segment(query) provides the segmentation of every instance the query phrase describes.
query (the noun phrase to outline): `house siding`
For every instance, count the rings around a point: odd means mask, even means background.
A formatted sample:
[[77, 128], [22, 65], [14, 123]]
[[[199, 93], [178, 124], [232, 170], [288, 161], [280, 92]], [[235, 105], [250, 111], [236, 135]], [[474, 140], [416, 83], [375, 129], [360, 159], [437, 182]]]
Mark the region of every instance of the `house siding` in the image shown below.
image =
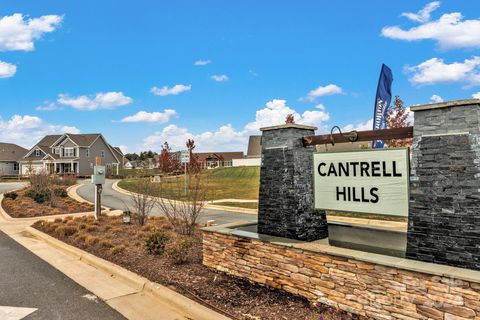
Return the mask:
[[19, 172], [19, 170], [14, 170], [15, 164], [18, 162], [12, 161], [1, 161], [0, 164], [0, 176], [7, 175], [17, 175]]
[[95, 157], [101, 157], [101, 151], [105, 151], [105, 156], [102, 160], [102, 164], [106, 166], [111, 165], [118, 162], [103, 139], [100, 137], [90, 146], [90, 152], [89, 157], [86, 157], [86, 151], [85, 153], [86, 148], [80, 148], [79, 157], [79, 175], [83, 176], [87, 176], [93, 174], [93, 166], [95, 163]]

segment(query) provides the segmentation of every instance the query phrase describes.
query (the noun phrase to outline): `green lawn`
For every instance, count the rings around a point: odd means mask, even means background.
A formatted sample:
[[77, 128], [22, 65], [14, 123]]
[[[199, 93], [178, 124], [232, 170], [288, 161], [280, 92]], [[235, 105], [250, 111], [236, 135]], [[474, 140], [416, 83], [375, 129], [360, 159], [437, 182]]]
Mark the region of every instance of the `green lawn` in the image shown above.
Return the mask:
[[217, 202], [213, 204], [216, 205], [223, 206], [236, 207], [250, 209], [258, 209], [258, 203], [256, 202]]
[[[206, 200], [231, 199], [258, 199], [259, 179], [260, 167], [233, 167], [231, 168], [222, 168], [210, 170], [206, 170], [203, 177], [208, 189]], [[163, 182], [158, 184], [152, 183], [152, 195], [157, 195], [161, 194], [162, 197], [171, 198], [182, 200], [182, 192], [178, 192], [183, 189], [184, 176], [164, 178]], [[119, 182], [119, 186], [124, 189], [135, 192], [135, 183], [136, 179], [124, 179]], [[160, 187], [163, 190], [159, 193]]]

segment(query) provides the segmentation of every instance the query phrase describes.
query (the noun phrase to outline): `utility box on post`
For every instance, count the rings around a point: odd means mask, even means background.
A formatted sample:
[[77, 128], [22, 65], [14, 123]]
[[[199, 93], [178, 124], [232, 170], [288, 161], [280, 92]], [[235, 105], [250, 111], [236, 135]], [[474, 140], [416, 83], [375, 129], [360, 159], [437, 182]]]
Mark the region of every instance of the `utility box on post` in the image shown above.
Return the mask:
[[94, 172], [92, 176], [91, 177], [92, 181], [91, 182], [96, 185], [101, 184], [105, 184], [105, 166], [100, 166], [98, 165], [94, 167]]

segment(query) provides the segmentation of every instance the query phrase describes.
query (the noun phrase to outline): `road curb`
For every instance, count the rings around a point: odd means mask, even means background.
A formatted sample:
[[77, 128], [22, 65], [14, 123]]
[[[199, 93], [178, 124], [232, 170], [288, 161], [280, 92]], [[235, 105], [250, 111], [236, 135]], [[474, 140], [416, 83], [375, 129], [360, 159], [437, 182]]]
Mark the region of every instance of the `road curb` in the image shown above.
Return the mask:
[[187, 314], [191, 319], [202, 320], [228, 320], [229, 318], [218, 313], [160, 284], [151, 281], [137, 274], [87, 252], [65, 243], [32, 227], [27, 227], [25, 230], [31, 235], [68, 254], [77, 257], [79, 260], [84, 261], [94, 267], [104, 271], [115, 277], [127, 282], [132, 288], [136, 288], [140, 291], [150, 295], [155, 298], [173, 305]]

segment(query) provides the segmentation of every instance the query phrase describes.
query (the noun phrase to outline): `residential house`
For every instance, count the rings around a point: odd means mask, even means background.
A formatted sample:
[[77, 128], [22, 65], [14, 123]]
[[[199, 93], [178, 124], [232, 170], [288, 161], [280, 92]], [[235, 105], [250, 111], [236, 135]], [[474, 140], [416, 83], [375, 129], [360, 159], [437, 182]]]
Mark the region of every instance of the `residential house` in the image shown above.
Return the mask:
[[108, 172], [118, 173], [118, 170], [122, 168], [125, 161], [125, 158], [120, 148], [111, 146], [101, 134], [98, 133], [94, 134], [77, 134], [47, 135], [28, 151], [20, 160], [20, 174], [27, 175], [33, 172], [37, 172], [44, 171], [51, 174], [75, 174], [81, 176], [87, 176], [92, 175], [96, 157], [100, 157]]
[[198, 161], [201, 163], [201, 167], [209, 169], [221, 167], [232, 167], [232, 160], [241, 158], [245, 157], [243, 152], [208, 152], [206, 153], [194, 153], [194, 155], [198, 157]]
[[28, 150], [15, 144], [9, 143], [0, 143], [0, 176], [11, 175], [19, 175], [19, 160], [26, 154]]

